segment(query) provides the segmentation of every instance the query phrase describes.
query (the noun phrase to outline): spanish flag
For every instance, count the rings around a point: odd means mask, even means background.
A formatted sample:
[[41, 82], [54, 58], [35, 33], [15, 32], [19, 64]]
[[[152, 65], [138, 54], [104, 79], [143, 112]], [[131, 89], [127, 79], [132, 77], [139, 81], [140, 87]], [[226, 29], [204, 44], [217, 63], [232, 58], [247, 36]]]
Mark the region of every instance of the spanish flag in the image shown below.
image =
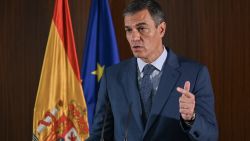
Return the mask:
[[34, 109], [33, 126], [33, 141], [50, 141], [63, 140], [78, 141], [85, 140], [88, 136], [88, 132], [87, 110], [82, 88], [77, 57], [76, 52], [71, 20], [68, 2], [68, 0], [55, 0], [55, 7], [48, 40], [43, 65]]

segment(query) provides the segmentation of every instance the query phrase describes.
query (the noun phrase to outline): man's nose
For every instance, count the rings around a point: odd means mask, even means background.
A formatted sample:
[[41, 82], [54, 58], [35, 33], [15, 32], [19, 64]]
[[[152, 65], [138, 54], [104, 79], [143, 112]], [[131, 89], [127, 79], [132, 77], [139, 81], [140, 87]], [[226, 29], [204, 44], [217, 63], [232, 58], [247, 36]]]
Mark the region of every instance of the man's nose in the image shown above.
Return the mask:
[[140, 34], [137, 30], [133, 30], [135, 31], [132, 31], [132, 39], [133, 41], [137, 41], [140, 40]]

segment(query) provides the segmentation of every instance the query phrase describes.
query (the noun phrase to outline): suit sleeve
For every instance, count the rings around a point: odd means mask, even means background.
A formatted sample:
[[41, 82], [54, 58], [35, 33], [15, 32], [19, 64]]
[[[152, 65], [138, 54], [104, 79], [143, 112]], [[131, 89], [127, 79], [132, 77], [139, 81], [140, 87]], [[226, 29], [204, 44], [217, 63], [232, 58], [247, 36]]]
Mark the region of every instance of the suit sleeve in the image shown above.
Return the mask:
[[195, 96], [196, 102], [195, 108], [196, 116], [195, 120], [192, 125], [189, 129], [185, 128], [184, 129], [188, 134], [192, 140], [197, 141], [217, 141], [218, 139], [218, 130], [215, 113], [214, 108], [214, 96], [212, 87], [209, 74], [208, 71], [206, 67], [202, 67], [199, 72], [196, 81], [194, 85], [194, 88], [192, 92]]
[[113, 118], [112, 111], [108, 96], [107, 83], [106, 71], [105, 71], [101, 80], [100, 88], [99, 89], [97, 102], [95, 114], [91, 132], [90, 133], [90, 137], [85, 141], [100, 141], [101, 135], [102, 137], [102, 131], [103, 133], [104, 140], [113, 140]]

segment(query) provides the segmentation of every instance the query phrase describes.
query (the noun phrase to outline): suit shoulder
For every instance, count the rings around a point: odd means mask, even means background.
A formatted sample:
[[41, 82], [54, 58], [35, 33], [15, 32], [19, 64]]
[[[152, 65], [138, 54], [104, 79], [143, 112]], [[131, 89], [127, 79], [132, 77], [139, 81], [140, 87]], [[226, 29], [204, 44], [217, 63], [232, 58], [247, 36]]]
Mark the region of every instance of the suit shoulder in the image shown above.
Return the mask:
[[204, 67], [206, 66], [202, 64], [197, 61], [190, 59], [188, 59], [184, 57], [178, 57], [179, 63], [181, 67], [185, 67], [192, 68], [200, 69]]
[[106, 68], [106, 72], [114, 74], [114, 73], [123, 72], [129, 68], [129, 67], [135, 60], [135, 58], [130, 58], [130, 59], [122, 61], [120, 63], [112, 65], [112, 66]]
[[200, 71], [206, 69], [204, 70], [208, 71], [207, 66], [204, 65], [198, 62], [191, 59], [188, 59], [184, 57], [178, 57], [180, 68], [179, 66], [179, 70], [181, 70], [181, 71], [191, 75], [192, 74], [198, 74]]
[[179, 63], [180, 65], [178, 69], [183, 75], [184, 80], [189, 80], [194, 84], [196, 84], [196, 81], [199, 79], [205, 79], [209, 80], [210, 78], [209, 72], [207, 66], [204, 65], [196, 61], [189, 59], [181, 57], [179, 59]]

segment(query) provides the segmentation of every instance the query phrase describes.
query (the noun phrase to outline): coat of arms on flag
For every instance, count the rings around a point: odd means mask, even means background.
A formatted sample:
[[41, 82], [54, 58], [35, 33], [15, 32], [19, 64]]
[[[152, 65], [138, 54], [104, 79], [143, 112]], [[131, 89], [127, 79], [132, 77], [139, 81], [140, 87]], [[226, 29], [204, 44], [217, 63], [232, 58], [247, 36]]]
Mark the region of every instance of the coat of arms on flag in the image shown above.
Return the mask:
[[86, 114], [86, 109], [82, 109], [80, 105], [76, 105], [78, 104], [73, 100], [69, 103], [67, 108], [66, 109], [69, 113], [67, 117], [63, 111], [63, 101], [60, 100], [55, 106], [55, 107], [49, 110], [44, 114], [44, 118], [38, 122], [37, 133], [40, 134], [46, 134], [45, 136], [45, 140], [48, 141], [62, 140], [69, 141], [80, 141], [81, 139], [80, 135], [82, 134], [83, 135], [88, 132], [88, 126], [85, 121], [84, 117]]

